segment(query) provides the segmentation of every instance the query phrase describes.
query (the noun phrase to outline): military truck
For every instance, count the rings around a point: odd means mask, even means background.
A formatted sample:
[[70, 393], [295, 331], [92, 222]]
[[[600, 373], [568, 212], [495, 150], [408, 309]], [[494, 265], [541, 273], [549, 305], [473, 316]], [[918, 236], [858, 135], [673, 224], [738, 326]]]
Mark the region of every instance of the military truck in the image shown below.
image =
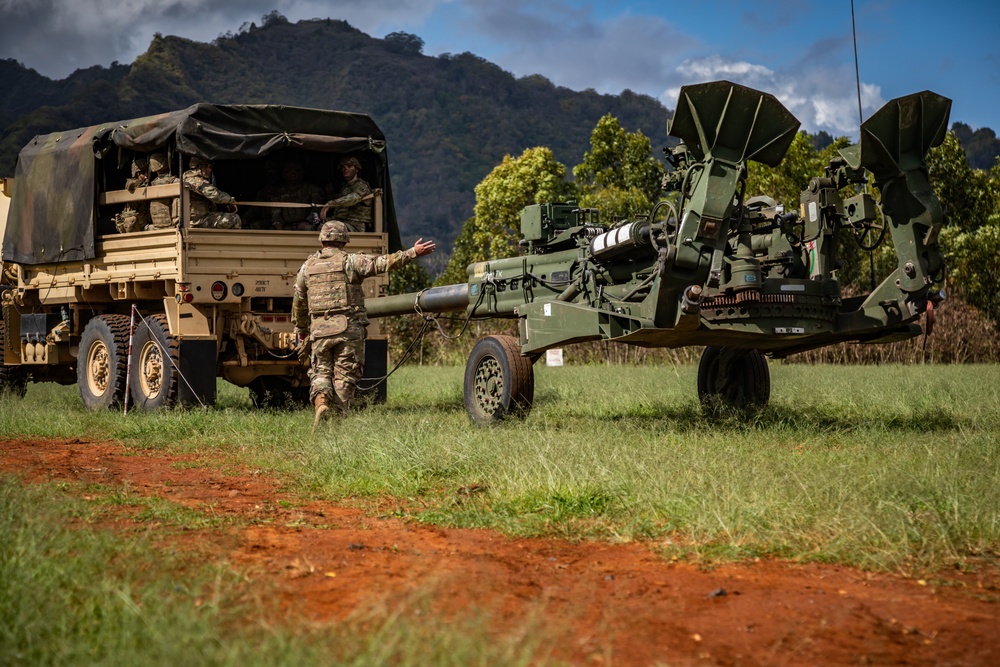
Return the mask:
[[[0, 224], [3, 228], [3, 320], [0, 324], [0, 389], [23, 394], [28, 382], [77, 383], [84, 406], [94, 411], [124, 404], [148, 411], [181, 403], [210, 406], [215, 402], [217, 377], [248, 389], [256, 406], [271, 406], [308, 401], [307, 361], [299, 359], [290, 315], [295, 277], [304, 259], [319, 248], [316, 225], [324, 201], [280, 201], [281, 207], [307, 209], [314, 224], [279, 230], [269, 224], [282, 163], [295, 160], [323, 193], [338, 191], [338, 161], [348, 154], [360, 160], [362, 178], [372, 187], [373, 228], [352, 235], [351, 248], [376, 255], [401, 249], [384, 135], [372, 119], [364, 114], [270, 105], [220, 105], [200, 103], [179, 111], [37, 136], [19, 154], [14, 179], [4, 179], [0, 204]], [[181, 182], [126, 188], [133, 160], [162, 152], [175, 176], [182, 175], [195, 157], [213, 162], [216, 186], [234, 197], [243, 223], [241, 230], [191, 227], [188, 202], [193, 195]], [[114, 222], [126, 211], [141, 211], [153, 202], [175, 204], [176, 221], [170, 227], [119, 233]], [[374, 400], [384, 400], [384, 385], [373, 381], [386, 373], [387, 343], [374, 322], [369, 330], [362, 390], [374, 388]], [[364, 282], [366, 299], [384, 295], [389, 280], [383, 275]]]

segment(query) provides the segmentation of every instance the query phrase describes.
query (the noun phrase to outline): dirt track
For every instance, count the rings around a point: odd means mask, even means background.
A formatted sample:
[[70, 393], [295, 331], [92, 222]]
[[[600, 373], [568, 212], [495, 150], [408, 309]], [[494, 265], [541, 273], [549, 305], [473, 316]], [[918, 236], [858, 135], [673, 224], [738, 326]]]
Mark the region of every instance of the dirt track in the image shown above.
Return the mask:
[[212, 531], [187, 531], [169, 538], [247, 573], [251, 580], [272, 583], [286, 606], [318, 621], [332, 621], [375, 605], [405, 601], [418, 591], [430, 591], [432, 609], [444, 620], [478, 609], [492, 613], [499, 627], [517, 627], [532, 613], [542, 613], [540, 629], [557, 657], [579, 665], [860, 665], [1000, 665], [1000, 573], [994, 568], [978, 573], [949, 573], [921, 582], [838, 567], [768, 561], [701, 571], [689, 565], [664, 562], [645, 544], [570, 543], [547, 539], [510, 539], [489, 531], [440, 529], [370, 516], [356, 509], [315, 502], [304, 505], [280, 491], [278, 481], [252, 471], [197, 466], [197, 458], [129, 450], [112, 443], [73, 441], [0, 441], [0, 471], [17, 474], [28, 482], [70, 480], [129, 487], [130, 492], [243, 519], [236, 526]]

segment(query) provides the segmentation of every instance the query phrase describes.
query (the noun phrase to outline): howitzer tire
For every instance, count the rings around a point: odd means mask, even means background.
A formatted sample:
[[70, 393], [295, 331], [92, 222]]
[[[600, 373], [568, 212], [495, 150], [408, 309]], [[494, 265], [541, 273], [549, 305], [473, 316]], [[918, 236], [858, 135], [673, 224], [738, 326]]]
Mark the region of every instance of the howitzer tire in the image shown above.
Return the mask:
[[700, 361], [698, 375], [698, 394], [705, 413], [711, 417], [723, 416], [728, 413], [750, 416], [766, 407], [770, 393], [770, 378], [766, 357], [756, 349], [746, 350], [724, 347], [706, 347]]
[[22, 366], [8, 366], [3, 364], [3, 359], [6, 345], [8, 344], [7, 337], [6, 322], [0, 319], [0, 393], [8, 393], [14, 396], [21, 398], [25, 397], [28, 380], [28, 375]]
[[132, 343], [132, 351], [130, 389], [133, 405], [138, 409], [149, 411], [171, 407], [176, 404], [178, 398], [179, 376], [179, 344], [176, 337], [170, 335], [166, 315], [155, 315], [147, 317], [137, 328]]
[[464, 381], [464, 403], [470, 419], [477, 424], [487, 424], [510, 417], [523, 418], [531, 411], [534, 391], [534, 381], [531, 359], [520, 354], [520, 345], [518, 339], [511, 336], [500, 335], [484, 337], [475, 344], [467, 363]]
[[129, 317], [122, 315], [103, 315], [91, 319], [85, 327], [81, 337], [77, 361], [77, 377], [79, 390], [83, 404], [89, 410], [98, 411], [122, 404], [126, 389], [127, 353], [129, 326]]
[[299, 409], [309, 404], [309, 386], [296, 387], [284, 378], [273, 376], [259, 376], [248, 385], [251, 400], [256, 408], [263, 409]]

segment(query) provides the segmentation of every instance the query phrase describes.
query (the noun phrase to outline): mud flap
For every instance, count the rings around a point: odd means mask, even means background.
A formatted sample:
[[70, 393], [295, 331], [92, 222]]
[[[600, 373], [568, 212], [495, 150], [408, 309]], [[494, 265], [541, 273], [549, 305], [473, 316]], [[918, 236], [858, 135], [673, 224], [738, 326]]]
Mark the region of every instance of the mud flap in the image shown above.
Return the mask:
[[[385, 403], [387, 398], [386, 382], [380, 380], [388, 373], [388, 340], [368, 339], [365, 342], [365, 365], [362, 378], [358, 384], [358, 398], [372, 403], [381, 404]], [[372, 389], [375, 384], [379, 385]]]
[[214, 405], [216, 400], [217, 350], [216, 340], [180, 340], [179, 361], [181, 376], [178, 389], [179, 401], [185, 405], [199, 406], [203, 404], [207, 407]]

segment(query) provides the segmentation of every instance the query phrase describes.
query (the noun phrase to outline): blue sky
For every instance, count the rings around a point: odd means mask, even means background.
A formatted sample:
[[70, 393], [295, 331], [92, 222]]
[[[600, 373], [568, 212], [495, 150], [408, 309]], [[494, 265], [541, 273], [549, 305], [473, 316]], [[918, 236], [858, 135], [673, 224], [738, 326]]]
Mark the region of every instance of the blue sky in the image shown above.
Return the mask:
[[[207, 41], [276, 10], [292, 21], [316, 18], [341, 18], [376, 38], [399, 29], [422, 37], [427, 55], [470, 51], [519, 76], [539, 73], [561, 86], [616, 94], [627, 88], [656, 97], [672, 109], [680, 85], [725, 78], [775, 94], [802, 121], [804, 129], [856, 137], [858, 122], [850, 0], [681, 1], [621, 0], [595, 1], [569, 0], [223, 0], [0, 0], [0, 57], [13, 58], [51, 78], [63, 78], [77, 68], [131, 61], [146, 49], [154, 32]], [[953, 99], [952, 121], [1000, 130], [1000, 2], [932, 2], [928, 0], [854, 0], [864, 118], [891, 98], [929, 89]]]

